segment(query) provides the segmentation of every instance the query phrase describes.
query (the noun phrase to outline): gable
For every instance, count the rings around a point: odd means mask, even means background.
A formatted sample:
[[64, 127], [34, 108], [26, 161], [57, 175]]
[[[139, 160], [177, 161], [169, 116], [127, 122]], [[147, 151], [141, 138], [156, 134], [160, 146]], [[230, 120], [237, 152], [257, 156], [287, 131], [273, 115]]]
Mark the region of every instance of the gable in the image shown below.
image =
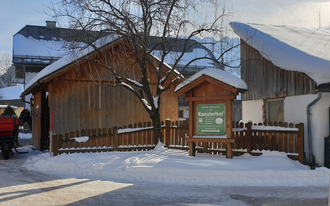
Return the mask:
[[243, 80], [236, 76], [228, 72], [218, 69], [208, 68], [210, 69], [204, 69], [190, 77], [176, 87], [175, 92], [181, 93], [190, 89], [191, 89], [200, 83], [206, 79], [213, 82], [213, 84], [218, 85], [216, 84], [226, 85], [236, 90], [237, 91], [243, 92], [247, 90], [247, 86]]
[[258, 50], [263, 57], [273, 63], [277, 67], [290, 71], [295, 71], [304, 73], [314, 80], [318, 85], [321, 84], [330, 82], [330, 43], [328, 39], [330, 38], [330, 31], [318, 29], [317, 30], [295, 27], [252, 24], [247, 24], [235, 22], [231, 22], [230, 25], [238, 36], [248, 44], [255, 49]]
[[301, 72], [284, 70], [279, 67], [275, 65], [270, 61], [263, 57], [258, 51], [241, 40], [241, 78], [245, 81], [248, 86], [249, 90], [242, 95], [242, 101], [264, 99], [279, 98], [289, 96], [301, 95], [308, 94], [315, 94], [316, 84], [310, 77], [305, 74]]

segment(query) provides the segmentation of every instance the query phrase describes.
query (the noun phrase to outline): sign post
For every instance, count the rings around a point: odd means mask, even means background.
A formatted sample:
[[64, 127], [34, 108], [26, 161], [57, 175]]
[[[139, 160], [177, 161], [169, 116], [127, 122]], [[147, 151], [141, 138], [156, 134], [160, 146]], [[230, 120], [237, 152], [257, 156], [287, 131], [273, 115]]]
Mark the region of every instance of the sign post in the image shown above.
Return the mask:
[[[195, 156], [196, 150], [196, 142], [203, 143], [198, 145], [204, 147], [204, 152], [209, 152], [209, 143], [217, 143], [222, 146], [221, 149], [226, 149], [226, 158], [233, 158], [232, 146], [235, 142], [235, 138], [233, 138], [232, 129], [233, 124], [232, 121], [232, 102], [236, 97], [239, 92], [245, 93], [246, 87], [238, 88], [232, 85], [228, 79], [233, 80], [236, 80], [232, 82], [239, 82], [243, 80], [239, 79], [235, 79], [239, 77], [237, 77], [217, 69], [205, 69], [194, 75], [190, 78], [178, 85], [175, 92], [178, 96], [182, 95], [189, 104], [189, 138], [184, 138], [189, 144], [189, 156]], [[243, 81], [241, 85], [246, 85]], [[218, 76], [222, 78], [214, 78]], [[228, 80], [228, 82], [224, 82], [224, 80]]]

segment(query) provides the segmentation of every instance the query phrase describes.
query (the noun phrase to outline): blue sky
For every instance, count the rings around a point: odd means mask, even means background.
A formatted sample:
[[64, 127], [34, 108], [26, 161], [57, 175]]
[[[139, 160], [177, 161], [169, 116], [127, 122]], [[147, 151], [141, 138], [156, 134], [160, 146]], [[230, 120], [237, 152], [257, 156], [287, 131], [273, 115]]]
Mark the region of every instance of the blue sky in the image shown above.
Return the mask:
[[43, 13], [44, 8], [43, 6], [48, 4], [51, 1], [47, 0], [0, 0], [0, 55], [3, 53], [12, 53], [12, 47], [13, 35], [26, 25], [45, 25], [45, 21], [51, 19], [50, 17]]
[[[318, 28], [318, 14], [321, 14], [321, 26], [329, 28], [330, 24], [330, 1], [320, 0], [316, 0], [312, 1], [308, 0], [245, 0], [218, 0], [226, 3], [227, 8], [234, 12], [235, 16], [232, 20], [236, 21], [266, 24], [272, 24], [304, 27], [313, 28]], [[12, 52], [12, 43], [13, 35], [26, 25], [45, 25], [45, 20], [52, 20], [51, 17], [44, 13], [46, 7], [52, 0], [0, 0], [0, 54]]]

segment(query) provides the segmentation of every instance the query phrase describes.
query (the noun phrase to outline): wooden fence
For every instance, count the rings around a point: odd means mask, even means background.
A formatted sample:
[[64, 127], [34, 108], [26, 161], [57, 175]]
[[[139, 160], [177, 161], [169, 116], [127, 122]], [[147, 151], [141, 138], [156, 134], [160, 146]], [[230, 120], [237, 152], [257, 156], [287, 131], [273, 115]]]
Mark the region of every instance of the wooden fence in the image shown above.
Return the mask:
[[[125, 126], [124, 128], [110, 128], [85, 130], [67, 133], [63, 135], [54, 135], [53, 140], [53, 154], [54, 156], [60, 153], [89, 152], [114, 151], [132, 151], [149, 150], [154, 148], [155, 144], [153, 137], [152, 122], [143, 123]], [[256, 125], [249, 122], [245, 124], [241, 123], [233, 123], [233, 135], [235, 142], [233, 147], [234, 153], [239, 154], [247, 152], [255, 154], [262, 150], [279, 151], [288, 153], [304, 164], [304, 124], [275, 123], [268, 123], [268, 126], [260, 124]], [[188, 144], [185, 140], [188, 136], [188, 121], [177, 121], [173, 122], [167, 120], [162, 123], [162, 141], [167, 147], [175, 149], [183, 149], [188, 150]], [[203, 152], [213, 154], [224, 154], [226, 146], [225, 143], [206, 143], [196, 142], [196, 152]], [[80, 142], [76, 141], [75, 137], [81, 137], [86, 135], [90, 138], [85, 142]]]

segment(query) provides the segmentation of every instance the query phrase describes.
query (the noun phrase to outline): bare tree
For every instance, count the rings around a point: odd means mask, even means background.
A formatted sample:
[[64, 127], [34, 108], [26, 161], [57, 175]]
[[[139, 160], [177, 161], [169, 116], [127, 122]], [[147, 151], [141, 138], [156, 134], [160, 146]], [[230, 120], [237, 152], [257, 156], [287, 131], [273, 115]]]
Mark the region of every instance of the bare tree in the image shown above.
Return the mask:
[[[220, 33], [224, 31], [224, 26], [220, 22], [227, 16], [224, 6], [217, 17], [207, 22], [207, 17], [204, 22], [190, 21], [189, 16], [189, 12], [194, 12], [198, 13], [198, 6], [189, 0], [54, 0], [52, 6], [54, 12], [54, 16], [60, 23], [69, 22], [72, 29], [78, 29], [84, 31], [85, 38], [80, 38], [80, 42], [84, 39], [85, 46], [91, 46], [104, 57], [103, 65], [107, 68], [120, 83], [112, 86], [120, 86], [124, 87], [137, 96], [144, 108], [148, 113], [154, 125], [154, 137], [157, 142], [161, 137], [160, 106], [162, 99], [162, 94], [181, 78], [181, 73], [194, 62], [203, 59], [209, 59], [224, 67], [226, 62], [218, 62], [225, 53], [233, 49], [232, 47], [223, 52], [216, 58], [205, 55], [191, 60], [185, 65], [180, 74], [175, 72], [185, 53], [190, 49], [194, 47], [197, 42], [191, 39], [205, 33]], [[107, 60], [107, 56], [100, 50], [95, 40], [109, 34], [118, 36], [131, 48], [133, 55], [136, 60], [134, 63], [139, 68], [140, 72], [139, 82], [134, 80], [127, 75], [123, 74], [118, 70], [116, 65]], [[179, 45], [183, 48], [180, 54], [176, 56], [172, 69], [164, 71], [165, 58]], [[152, 91], [148, 74], [153, 72], [157, 77], [157, 87], [156, 91]], [[152, 56], [157, 50], [159, 61], [155, 61]], [[177, 77], [169, 83], [169, 77], [174, 75]], [[183, 40], [180, 36], [186, 34], [188, 30], [189, 32]], [[196, 1], [200, 5], [204, 1]], [[99, 31], [98, 35], [95, 35], [94, 31]], [[206, 5], [204, 11], [210, 7]], [[73, 45], [72, 49], [75, 49], [77, 45]], [[87, 35], [94, 33], [92, 36]]]
[[15, 72], [15, 68], [12, 66], [11, 65], [11, 55], [10, 57], [9, 53], [5, 53], [1, 55], [0, 56], [0, 87], [6, 87], [13, 86], [20, 82], [17, 78], [16, 80]]
[[2, 53], [4, 54], [0, 54], [0, 75], [4, 74], [11, 65], [11, 55], [10, 57], [9, 53]]

